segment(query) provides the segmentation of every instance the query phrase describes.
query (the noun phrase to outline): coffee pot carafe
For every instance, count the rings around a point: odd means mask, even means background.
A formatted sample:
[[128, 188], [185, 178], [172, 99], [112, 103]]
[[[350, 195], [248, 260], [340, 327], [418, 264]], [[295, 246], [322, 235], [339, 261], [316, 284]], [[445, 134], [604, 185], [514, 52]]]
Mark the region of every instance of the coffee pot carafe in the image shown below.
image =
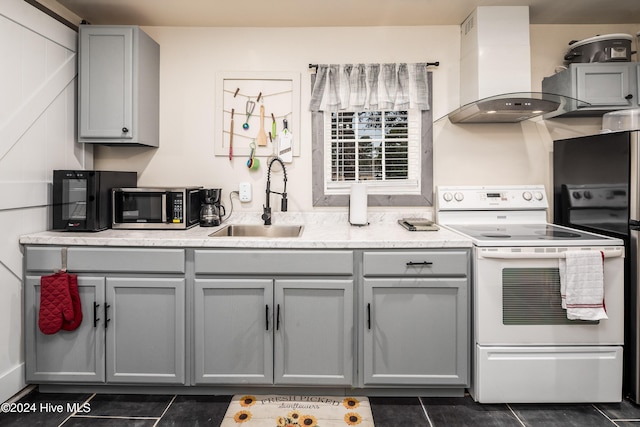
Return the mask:
[[225, 213], [224, 206], [220, 205], [221, 189], [201, 189], [200, 192], [201, 205], [200, 214], [200, 226], [205, 227], [219, 226]]

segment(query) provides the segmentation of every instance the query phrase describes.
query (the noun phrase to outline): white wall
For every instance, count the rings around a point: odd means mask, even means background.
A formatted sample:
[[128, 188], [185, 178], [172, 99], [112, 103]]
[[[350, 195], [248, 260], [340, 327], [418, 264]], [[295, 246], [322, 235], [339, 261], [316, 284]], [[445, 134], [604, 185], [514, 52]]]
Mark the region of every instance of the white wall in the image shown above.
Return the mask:
[[0, 401], [4, 401], [24, 387], [24, 371], [22, 302], [22, 255], [18, 241], [20, 235], [47, 229], [49, 221], [50, 186], [52, 169], [92, 167], [92, 156], [75, 142], [76, 61], [75, 56], [77, 34], [21, 0], [1, 0], [0, 6], [0, 126], [0, 237], [0, 326]]
[[[214, 128], [214, 116], [222, 113], [215, 109], [216, 90], [215, 83], [216, 72], [268, 72], [281, 71], [301, 73], [301, 126], [291, 131], [301, 144], [301, 153], [288, 168], [289, 210], [294, 211], [313, 210], [311, 192], [311, 133], [308, 106], [310, 95], [310, 63], [383, 62], [401, 62], [440, 61], [442, 65], [434, 70], [434, 115], [439, 116], [458, 106], [459, 26], [439, 26], [434, 27], [318, 28], [186, 28], [149, 27], [144, 29], [161, 45], [160, 149], [152, 149], [117, 147], [96, 147], [96, 166], [102, 169], [116, 168], [136, 170], [139, 174], [139, 185], [198, 185], [222, 187], [226, 204], [229, 191], [238, 189], [238, 182], [249, 181], [253, 183], [254, 200], [242, 209], [259, 211], [263, 202], [266, 174], [264, 166], [258, 172], [249, 172], [245, 165], [246, 157], [236, 157], [231, 163], [227, 157], [214, 157], [214, 144], [220, 144], [221, 132]], [[357, 46], [355, 52], [345, 48], [345, 43]]]
[[[301, 127], [292, 131], [302, 144], [301, 154], [289, 168], [289, 210], [312, 211], [311, 180], [310, 119], [308, 111], [310, 77], [308, 63], [384, 62], [440, 61], [440, 67], [433, 67], [433, 99], [435, 120], [459, 106], [459, 59], [460, 39], [459, 26], [421, 26], [415, 27], [297, 28], [198, 28], [150, 27], [144, 29], [161, 44], [161, 124], [159, 149], [96, 147], [96, 166], [103, 169], [129, 169], [138, 171], [140, 185], [204, 185], [224, 188], [225, 203], [230, 190], [236, 190], [240, 181], [251, 181], [256, 196], [252, 203], [242, 205], [242, 209], [258, 211], [263, 201], [265, 171], [249, 172], [244, 165], [244, 158], [235, 158], [232, 163], [225, 157], [213, 157], [213, 144], [220, 143], [221, 132], [214, 128], [216, 94], [215, 73], [221, 71], [283, 71], [301, 73]], [[550, 158], [553, 138], [595, 132], [600, 126], [600, 119], [564, 119], [551, 122], [535, 121], [512, 125], [453, 125], [444, 120], [436, 123], [434, 131], [434, 184], [493, 184], [544, 183], [550, 188]], [[532, 69], [532, 90], [540, 91], [542, 77], [553, 74], [556, 65], [561, 65], [569, 41], [612, 32], [627, 32], [635, 35], [637, 26], [535, 25], [531, 27]], [[355, 50], [345, 49], [345, 40], [356, 46]]]

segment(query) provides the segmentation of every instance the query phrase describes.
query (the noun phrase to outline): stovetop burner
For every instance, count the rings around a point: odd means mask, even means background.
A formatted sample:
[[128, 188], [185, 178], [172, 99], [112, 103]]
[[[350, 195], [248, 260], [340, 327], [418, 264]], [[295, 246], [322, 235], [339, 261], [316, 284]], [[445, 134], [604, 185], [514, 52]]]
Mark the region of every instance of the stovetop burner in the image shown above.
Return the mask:
[[581, 238], [581, 234], [569, 231], [549, 229], [545, 231], [534, 231], [534, 233], [543, 237], [544, 238]]
[[498, 244], [503, 245], [536, 245], [536, 242], [542, 242], [546, 245], [552, 244], [556, 245], [577, 244], [581, 244], [587, 241], [597, 241], [602, 242], [608, 239], [606, 237], [578, 230], [570, 229], [552, 224], [544, 223], [540, 224], [502, 224], [498, 225], [486, 224], [451, 224], [449, 227], [474, 239], [477, 245], [483, 242], [494, 245]]

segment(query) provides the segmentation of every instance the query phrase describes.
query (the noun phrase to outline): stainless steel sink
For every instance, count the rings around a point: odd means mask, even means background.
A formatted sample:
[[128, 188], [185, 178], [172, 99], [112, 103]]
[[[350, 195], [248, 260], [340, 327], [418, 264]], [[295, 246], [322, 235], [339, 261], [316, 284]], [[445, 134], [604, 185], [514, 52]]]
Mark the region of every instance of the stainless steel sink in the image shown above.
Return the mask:
[[303, 226], [301, 225], [278, 225], [244, 224], [230, 224], [208, 235], [211, 237], [258, 237], [281, 238], [289, 238], [298, 237], [302, 234]]

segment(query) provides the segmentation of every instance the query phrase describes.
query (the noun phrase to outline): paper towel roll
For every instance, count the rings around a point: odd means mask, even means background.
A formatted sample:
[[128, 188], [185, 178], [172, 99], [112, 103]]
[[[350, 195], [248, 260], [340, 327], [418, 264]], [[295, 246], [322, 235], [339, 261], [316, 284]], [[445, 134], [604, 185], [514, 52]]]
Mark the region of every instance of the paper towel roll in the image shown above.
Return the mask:
[[353, 225], [368, 225], [367, 214], [367, 183], [353, 183], [350, 190], [349, 209], [349, 222]]

